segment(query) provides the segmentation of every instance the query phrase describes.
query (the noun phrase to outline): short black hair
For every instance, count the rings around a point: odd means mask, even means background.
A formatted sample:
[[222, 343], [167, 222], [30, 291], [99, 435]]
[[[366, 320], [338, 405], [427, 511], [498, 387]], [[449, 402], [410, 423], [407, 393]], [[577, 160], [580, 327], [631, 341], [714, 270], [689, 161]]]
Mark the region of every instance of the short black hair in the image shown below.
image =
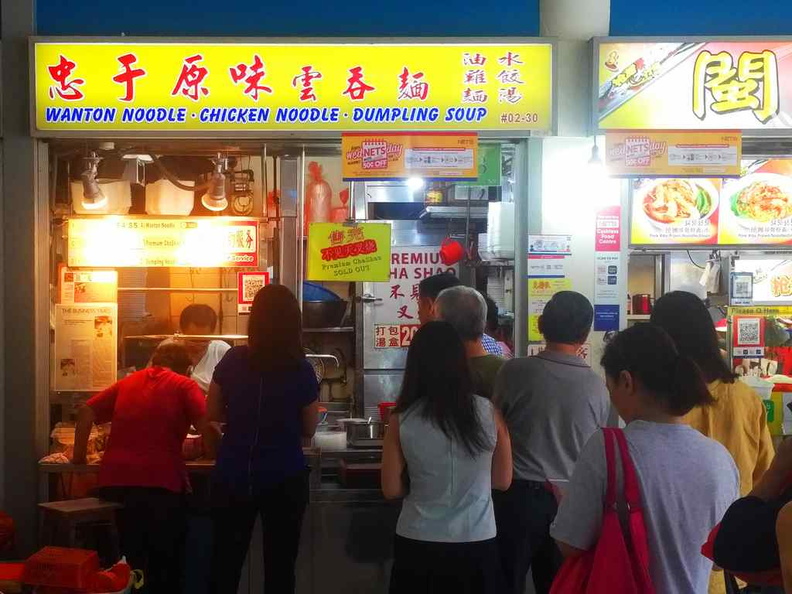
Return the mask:
[[419, 297], [429, 299], [433, 301], [436, 300], [440, 293], [445, 290], [462, 284], [456, 275], [449, 273], [443, 273], [423, 279], [419, 284]]
[[499, 311], [496, 303], [488, 294], [484, 293], [482, 294], [484, 298], [487, 306], [486, 323], [487, 330], [494, 331], [498, 329], [499, 325]]
[[192, 364], [192, 361], [186, 348], [182, 343], [171, 341], [159, 344], [152, 357], [152, 366], [167, 368], [181, 375], [186, 375]]
[[594, 315], [594, 310], [589, 300], [581, 294], [573, 291], [562, 291], [555, 294], [546, 305], [540, 320], [540, 330], [547, 342], [563, 344], [577, 344], [585, 342], [590, 332]]
[[201, 327], [210, 328], [213, 333], [216, 328], [218, 319], [217, 314], [211, 306], [204, 304], [191, 304], [181, 311], [179, 324], [182, 331], [190, 324]]

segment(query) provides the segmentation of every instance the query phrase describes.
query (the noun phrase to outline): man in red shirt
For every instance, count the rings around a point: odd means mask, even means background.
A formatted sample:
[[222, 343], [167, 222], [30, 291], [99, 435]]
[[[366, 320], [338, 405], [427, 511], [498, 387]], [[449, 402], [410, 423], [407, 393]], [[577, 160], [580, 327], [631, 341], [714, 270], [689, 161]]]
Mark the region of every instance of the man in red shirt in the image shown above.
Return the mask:
[[93, 423], [112, 422], [111, 435], [100, 467], [99, 478], [100, 496], [125, 505], [118, 516], [122, 551], [133, 568], [144, 570], [148, 592], [155, 594], [180, 592], [181, 564], [181, 544], [185, 528], [183, 497], [188, 484], [181, 447], [191, 425], [203, 432], [206, 421], [206, 406], [204, 394], [196, 383], [188, 377], [191, 361], [188, 352], [182, 344], [170, 343], [158, 347], [152, 360], [153, 366], [130, 375], [89, 400], [79, 411], [74, 450], [73, 463], [85, 463], [88, 440]]

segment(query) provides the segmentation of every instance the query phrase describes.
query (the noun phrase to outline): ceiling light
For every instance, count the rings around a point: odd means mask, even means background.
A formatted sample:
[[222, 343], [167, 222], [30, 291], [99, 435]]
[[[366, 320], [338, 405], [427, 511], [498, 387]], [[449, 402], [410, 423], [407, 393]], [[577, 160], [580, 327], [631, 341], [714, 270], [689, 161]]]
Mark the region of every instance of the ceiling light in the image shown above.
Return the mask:
[[218, 212], [225, 210], [228, 206], [228, 201], [226, 197], [226, 177], [224, 171], [226, 167], [226, 159], [219, 155], [213, 160], [215, 168], [209, 181], [210, 185], [206, 192], [202, 197], [201, 201], [204, 207], [211, 211]]
[[407, 179], [407, 184], [408, 188], [412, 191], [416, 191], [420, 190], [424, 188], [426, 184], [424, 179], [420, 177], [411, 177]]
[[91, 152], [89, 156], [85, 158], [86, 166], [85, 170], [81, 173], [81, 177], [83, 188], [83, 197], [81, 203], [82, 207], [87, 210], [98, 210], [107, 206], [108, 200], [97, 182], [98, 165], [102, 158], [97, 156], [95, 152]]

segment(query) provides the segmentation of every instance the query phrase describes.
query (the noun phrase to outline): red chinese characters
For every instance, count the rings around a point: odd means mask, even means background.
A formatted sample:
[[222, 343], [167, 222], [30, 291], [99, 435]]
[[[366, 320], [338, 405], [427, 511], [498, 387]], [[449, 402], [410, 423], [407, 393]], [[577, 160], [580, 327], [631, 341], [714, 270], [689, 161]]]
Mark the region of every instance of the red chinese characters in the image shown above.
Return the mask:
[[404, 305], [399, 308], [397, 315], [398, 319], [414, 319], [414, 316], [409, 314], [407, 310], [408, 310], [409, 305]]
[[344, 241], [344, 232], [340, 230], [335, 230], [330, 233], [328, 238], [332, 246], [342, 245]]
[[346, 258], [375, 253], [377, 250], [377, 244], [375, 240], [370, 239], [359, 242], [343, 245], [333, 246], [321, 249], [322, 261], [333, 261]]
[[390, 295], [391, 299], [395, 299], [402, 298], [405, 296], [401, 291], [401, 285], [397, 284], [391, 286], [391, 293]]
[[462, 102], [467, 103], [478, 103], [476, 104], [486, 103], [488, 99], [487, 93], [482, 89], [476, 89], [466, 88], [463, 92]]
[[482, 69], [475, 69], [473, 70], [468, 70], [465, 74], [464, 83], [472, 85], [482, 85], [487, 83], [486, 72]]
[[183, 95], [194, 101], [198, 101], [201, 96], [207, 96], [209, 93], [209, 89], [202, 85], [209, 73], [209, 69], [199, 64], [203, 59], [201, 53], [185, 58], [180, 75], [174, 88], [171, 93], [172, 96]]
[[119, 57], [117, 59], [121, 66], [121, 71], [118, 75], [114, 76], [112, 80], [119, 84], [125, 85], [125, 94], [120, 100], [126, 102], [130, 102], [134, 100], [135, 86], [135, 80], [146, 75], [146, 71], [141, 68], [132, 68], [137, 61], [137, 55], [130, 53]]
[[313, 66], [309, 65], [301, 68], [302, 74], [295, 76], [292, 82], [292, 86], [300, 89], [300, 101], [303, 102], [309, 101], [314, 102], [318, 100], [314, 90], [313, 81], [323, 78], [323, 75], [319, 72], [313, 70]]
[[357, 66], [350, 69], [349, 68], [350, 76], [347, 80], [348, 85], [346, 90], [342, 94], [348, 95], [352, 101], [360, 101], [365, 99], [366, 93], [375, 91], [375, 87], [367, 84], [363, 79], [363, 70], [361, 66]]
[[243, 81], [246, 85], [243, 91], [246, 95], [250, 96], [254, 101], [258, 101], [260, 93], [264, 93], [273, 94], [272, 88], [263, 84], [262, 81], [266, 76], [265, 66], [263, 61], [259, 55], [255, 55], [252, 63], [249, 67], [246, 63], [241, 63], [233, 67], [229, 68], [230, 76], [235, 85]]
[[520, 58], [519, 54], [508, 51], [505, 55], [499, 58], [498, 61], [500, 64], [505, 66], [510, 67], [514, 65], [521, 65], [524, 63]]
[[508, 87], [499, 89], [499, 97], [498, 99], [499, 103], [505, 103], [514, 104], [519, 102], [523, 99], [523, 95], [519, 91], [518, 87]]
[[66, 101], [78, 101], [84, 99], [84, 94], [79, 87], [85, 84], [84, 79], [78, 78], [70, 78], [72, 73], [77, 67], [76, 63], [68, 59], [64, 55], [59, 55], [59, 63], [53, 66], [48, 66], [48, 71], [52, 79], [56, 84], [49, 87], [49, 95], [51, 99], [58, 97]]
[[410, 73], [408, 68], [404, 67], [402, 72], [399, 76], [399, 91], [398, 100], [411, 99], [418, 99], [422, 101], [427, 99], [429, 91], [429, 84], [425, 81], [423, 72]]
[[479, 53], [472, 54], [466, 51], [463, 55], [463, 65], [468, 67], [473, 66], [484, 66], [487, 61], [487, 57]]

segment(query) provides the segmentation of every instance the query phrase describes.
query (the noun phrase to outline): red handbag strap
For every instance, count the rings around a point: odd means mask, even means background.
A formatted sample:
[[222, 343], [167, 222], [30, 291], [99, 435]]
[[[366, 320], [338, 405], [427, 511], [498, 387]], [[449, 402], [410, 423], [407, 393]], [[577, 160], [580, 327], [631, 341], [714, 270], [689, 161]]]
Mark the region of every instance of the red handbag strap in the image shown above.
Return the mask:
[[624, 480], [624, 497], [626, 502], [632, 510], [640, 509], [640, 494], [635, 467], [629, 452], [627, 442], [623, 430], [619, 429], [611, 429], [616, 439], [619, 448]]
[[614, 443], [612, 438], [614, 430], [609, 428], [602, 428], [605, 449], [607, 468], [607, 487], [605, 504], [607, 508], [614, 508], [616, 501], [616, 494], [617, 474]]

